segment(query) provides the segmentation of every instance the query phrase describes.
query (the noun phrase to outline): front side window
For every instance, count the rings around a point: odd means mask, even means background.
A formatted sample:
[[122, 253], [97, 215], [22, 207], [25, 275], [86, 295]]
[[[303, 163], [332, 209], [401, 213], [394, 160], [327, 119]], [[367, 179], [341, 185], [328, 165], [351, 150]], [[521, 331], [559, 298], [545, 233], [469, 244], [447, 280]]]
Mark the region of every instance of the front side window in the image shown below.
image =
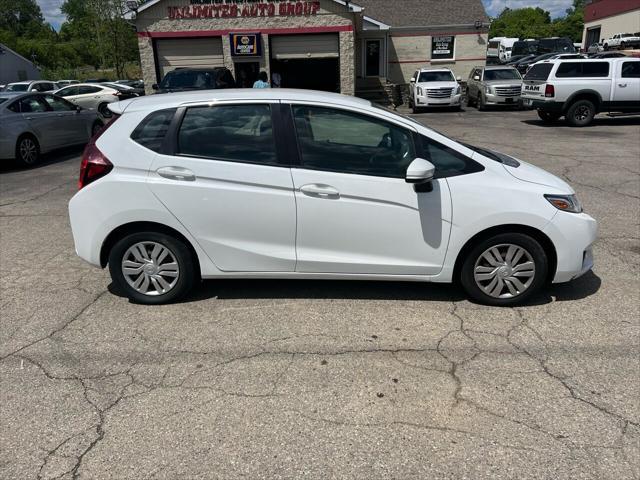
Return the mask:
[[238, 105], [195, 107], [187, 109], [178, 136], [178, 154], [215, 159], [250, 163], [271, 164], [277, 164], [275, 145], [272, 128], [271, 109], [269, 105], [263, 104]]
[[484, 169], [481, 165], [462, 154], [425, 136], [421, 136], [422, 148], [424, 158], [432, 163], [436, 168], [434, 178], [438, 178], [449, 177], [482, 171]]
[[640, 78], [640, 61], [636, 61], [634, 62], [623, 62], [622, 67], [621, 76], [624, 78]]
[[558, 68], [556, 74], [556, 78], [592, 77], [607, 77], [609, 73], [609, 62], [563, 62]]
[[176, 108], [156, 111], [147, 116], [136, 128], [131, 135], [131, 139], [143, 146], [155, 152], [160, 152], [163, 140], [167, 133], [171, 122], [174, 116]]
[[313, 169], [336, 172], [399, 178], [405, 178], [407, 166], [416, 158], [411, 132], [388, 122], [371, 117], [346, 111], [322, 107], [294, 106], [293, 110], [296, 129], [303, 167]]
[[71, 111], [77, 109], [74, 105], [60, 98], [56, 98], [55, 96], [51, 95], [44, 95], [45, 100], [49, 106], [53, 111]]
[[488, 81], [499, 80], [520, 80], [521, 77], [518, 71], [514, 69], [502, 69], [498, 70], [485, 70], [484, 75], [484, 80]]

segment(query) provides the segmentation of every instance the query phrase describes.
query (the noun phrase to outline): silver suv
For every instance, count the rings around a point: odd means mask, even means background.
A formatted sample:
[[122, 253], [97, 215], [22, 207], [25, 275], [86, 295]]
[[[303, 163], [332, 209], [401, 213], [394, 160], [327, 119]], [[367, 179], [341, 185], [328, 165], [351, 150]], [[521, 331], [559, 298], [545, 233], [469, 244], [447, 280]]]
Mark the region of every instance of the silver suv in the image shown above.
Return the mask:
[[470, 74], [467, 85], [467, 105], [472, 106], [476, 106], [478, 110], [482, 110], [489, 105], [518, 105], [520, 99], [522, 84], [522, 78], [519, 72], [515, 68], [506, 66], [479, 66], [473, 68]]

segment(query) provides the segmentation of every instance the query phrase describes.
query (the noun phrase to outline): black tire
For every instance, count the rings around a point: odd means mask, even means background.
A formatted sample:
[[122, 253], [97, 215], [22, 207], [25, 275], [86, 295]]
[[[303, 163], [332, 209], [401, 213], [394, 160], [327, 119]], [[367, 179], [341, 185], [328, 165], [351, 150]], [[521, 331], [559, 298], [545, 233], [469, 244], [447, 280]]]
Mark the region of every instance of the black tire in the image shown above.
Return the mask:
[[98, 107], [98, 112], [105, 118], [111, 118], [112, 114], [112, 113], [108, 108], [108, 104], [106, 103], [101, 103]]
[[91, 137], [94, 137], [103, 127], [103, 126], [102, 122], [98, 121], [97, 121], [93, 123], [91, 133]]
[[578, 100], [569, 107], [565, 116], [568, 124], [574, 127], [583, 127], [588, 125], [592, 122], [596, 112], [595, 104], [588, 100]]
[[[460, 282], [467, 294], [474, 300], [483, 304], [495, 306], [512, 306], [521, 304], [538, 291], [546, 282], [548, 270], [548, 259], [544, 250], [537, 240], [528, 235], [520, 233], [506, 233], [496, 235], [478, 242], [464, 258], [460, 272]], [[522, 248], [529, 254], [533, 261], [535, 268], [531, 282], [525, 289], [515, 295], [499, 297], [489, 295], [477, 284], [474, 274], [477, 262], [481, 262], [481, 256], [489, 249], [497, 246], [504, 251], [506, 244]], [[511, 295], [507, 283], [503, 280], [504, 295]], [[509, 282], [514, 288], [516, 284]], [[507, 281], [511, 277], [504, 277]]]
[[537, 110], [537, 113], [540, 119], [546, 124], [552, 124], [558, 121], [561, 116], [560, 114], [541, 110]]
[[[150, 231], [131, 234], [121, 239], [114, 245], [109, 253], [108, 263], [111, 276], [114, 283], [130, 300], [136, 303], [153, 305], [170, 303], [184, 297], [192, 288], [196, 279], [196, 261], [189, 249], [182, 241], [163, 233]], [[123, 272], [123, 266], [124, 256], [131, 247], [141, 242], [153, 242], [167, 248], [178, 265], [178, 274], [176, 283], [165, 293], [154, 295], [141, 293], [128, 283]]]
[[479, 93], [476, 102], [475, 101], [476, 105], [478, 111], [485, 111], [486, 109], [486, 107], [484, 103], [483, 97], [481, 93]]
[[467, 95], [467, 102], [466, 100], [467, 107], [471, 107], [475, 106], [475, 103], [472, 97], [468, 94]]
[[19, 137], [16, 143], [15, 154], [15, 158], [22, 166], [29, 167], [36, 165], [40, 159], [40, 148], [37, 140], [32, 134], [24, 134]]

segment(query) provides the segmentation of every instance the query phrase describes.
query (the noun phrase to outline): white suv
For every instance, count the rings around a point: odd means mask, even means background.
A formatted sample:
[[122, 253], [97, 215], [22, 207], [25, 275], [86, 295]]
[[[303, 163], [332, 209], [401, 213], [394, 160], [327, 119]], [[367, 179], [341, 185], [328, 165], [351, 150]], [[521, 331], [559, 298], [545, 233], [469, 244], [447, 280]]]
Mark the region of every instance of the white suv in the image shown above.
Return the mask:
[[409, 105], [412, 109], [413, 113], [417, 113], [421, 108], [428, 107], [454, 107], [460, 110], [461, 104], [461, 89], [459, 84], [460, 78], [456, 78], [451, 70], [447, 68], [435, 68], [431, 69], [421, 69], [416, 71], [410, 81], [410, 90]]
[[69, 211], [77, 255], [100, 268], [108, 264], [113, 281], [134, 301], [151, 304], [171, 301], [185, 294], [200, 278], [239, 278], [354, 279], [441, 282], [459, 281], [473, 299], [493, 305], [519, 304], [548, 282], [568, 282], [592, 268], [591, 246], [596, 237], [596, 221], [583, 212], [572, 188], [555, 176], [512, 157], [456, 142], [410, 119], [360, 99], [329, 93], [281, 89], [243, 90], [228, 89], [149, 96], [110, 105], [115, 119], [88, 145], [83, 156], [78, 193], [70, 200]]
[[571, 126], [585, 126], [591, 123], [595, 115], [602, 112], [626, 114], [640, 114], [640, 58], [619, 58], [574, 60], [552, 60], [534, 64], [525, 76], [522, 88], [523, 105], [537, 109], [539, 117], [545, 122], [552, 123], [564, 116]]

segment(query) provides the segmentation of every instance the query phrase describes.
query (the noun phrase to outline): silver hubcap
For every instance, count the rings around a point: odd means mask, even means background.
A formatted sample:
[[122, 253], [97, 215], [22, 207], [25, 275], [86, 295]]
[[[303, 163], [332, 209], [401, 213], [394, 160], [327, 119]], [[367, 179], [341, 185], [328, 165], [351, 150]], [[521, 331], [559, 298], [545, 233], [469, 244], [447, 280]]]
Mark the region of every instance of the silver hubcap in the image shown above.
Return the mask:
[[160, 243], [149, 241], [136, 243], [125, 252], [122, 262], [122, 272], [127, 283], [138, 292], [146, 295], [155, 296], [165, 294], [174, 288], [179, 278], [179, 267], [175, 257], [169, 249]]
[[24, 138], [21, 142], [19, 147], [20, 157], [24, 162], [29, 164], [34, 163], [37, 157], [37, 147], [34, 141], [28, 138]]
[[587, 119], [590, 113], [590, 109], [586, 106], [581, 106], [576, 109], [575, 118], [578, 120], [582, 120], [580, 121]]
[[488, 249], [480, 255], [474, 266], [474, 279], [479, 288], [488, 295], [495, 298], [511, 298], [520, 295], [529, 288], [535, 277], [535, 264], [531, 255], [522, 247], [511, 244], [499, 244]]

